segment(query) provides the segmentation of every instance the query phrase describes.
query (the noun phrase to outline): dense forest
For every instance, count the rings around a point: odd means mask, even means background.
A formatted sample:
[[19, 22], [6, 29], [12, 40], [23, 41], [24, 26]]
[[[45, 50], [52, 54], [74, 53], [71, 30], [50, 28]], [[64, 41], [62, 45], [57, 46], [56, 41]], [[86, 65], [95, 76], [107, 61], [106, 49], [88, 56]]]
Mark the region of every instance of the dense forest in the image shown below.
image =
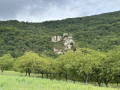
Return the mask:
[[55, 57], [58, 56], [54, 54], [53, 49], [54, 45], [57, 44], [57, 45], [60, 43], [52, 43], [51, 40], [51, 36], [57, 35], [61, 35], [64, 33], [72, 33], [74, 41], [75, 41], [76, 47], [81, 48], [89, 48], [94, 50], [98, 50], [102, 52], [107, 52], [111, 50], [116, 47], [120, 46], [120, 29], [119, 31], [120, 25], [120, 11], [115, 11], [117, 12], [106, 13], [104, 14], [91, 16], [74, 18], [70, 18], [63, 20], [52, 21], [48, 21], [40, 23], [24, 22], [20, 22], [16, 20], [2, 21], [0, 21], [0, 56], [2, 56], [7, 53], [9, 53], [14, 57], [16, 58], [23, 55], [26, 51], [31, 51], [31, 50], [37, 53], [39, 53], [39, 55], [44, 54], [48, 55], [47, 56]]

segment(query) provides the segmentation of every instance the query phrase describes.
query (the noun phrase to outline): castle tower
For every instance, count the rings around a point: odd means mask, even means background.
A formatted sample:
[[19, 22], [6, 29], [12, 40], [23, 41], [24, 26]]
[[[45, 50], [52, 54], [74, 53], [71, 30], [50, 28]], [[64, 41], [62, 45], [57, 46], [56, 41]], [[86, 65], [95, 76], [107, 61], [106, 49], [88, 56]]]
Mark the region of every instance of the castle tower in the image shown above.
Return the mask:
[[52, 36], [51, 39], [52, 42], [56, 42], [57, 41], [57, 37], [56, 36]]
[[57, 42], [62, 40], [62, 37], [61, 36], [57, 36]]

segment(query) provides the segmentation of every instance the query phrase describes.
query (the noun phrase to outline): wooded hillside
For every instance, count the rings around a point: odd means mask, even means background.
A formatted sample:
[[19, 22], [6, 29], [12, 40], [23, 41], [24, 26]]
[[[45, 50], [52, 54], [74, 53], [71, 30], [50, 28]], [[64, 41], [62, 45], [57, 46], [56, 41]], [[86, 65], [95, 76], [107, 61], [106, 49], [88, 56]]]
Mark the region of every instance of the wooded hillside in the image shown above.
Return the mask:
[[103, 52], [106, 52], [116, 47], [120, 46], [120, 11], [115, 12], [109, 13], [104, 14], [91, 16], [75, 18], [71, 18], [63, 20], [53, 21], [48, 21], [40, 23], [20, 22], [16, 20], [4, 21], [0, 21], [0, 56], [10, 52], [13, 57], [17, 57], [22, 56], [24, 52], [28, 51], [32, 51], [31, 50], [37, 53], [41, 54], [43, 53], [49, 56], [55, 56], [55, 54], [53, 52], [53, 48], [56, 43], [51, 42], [51, 36], [57, 35], [61, 35], [64, 33], [71, 33], [73, 34], [73, 38], [75, 42], [77, 47], [84, 48], [90, 48], [95, 50], [99, 50]]

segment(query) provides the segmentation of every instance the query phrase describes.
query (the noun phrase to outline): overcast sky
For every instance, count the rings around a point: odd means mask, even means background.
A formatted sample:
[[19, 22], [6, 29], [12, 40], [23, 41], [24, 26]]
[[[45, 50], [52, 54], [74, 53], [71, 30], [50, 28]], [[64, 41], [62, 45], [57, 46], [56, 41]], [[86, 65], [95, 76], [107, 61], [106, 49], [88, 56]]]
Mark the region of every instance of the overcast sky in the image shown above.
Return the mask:
[[120, 0], [0, 0], [0, 20], [15, 20], [24, 21], [35, 22], [39, 22], [51, 20], [59, 20], [67, 18], [77, 17], [88, 16], [98, 14], [109, 12], [116, 11], [120, 10]]

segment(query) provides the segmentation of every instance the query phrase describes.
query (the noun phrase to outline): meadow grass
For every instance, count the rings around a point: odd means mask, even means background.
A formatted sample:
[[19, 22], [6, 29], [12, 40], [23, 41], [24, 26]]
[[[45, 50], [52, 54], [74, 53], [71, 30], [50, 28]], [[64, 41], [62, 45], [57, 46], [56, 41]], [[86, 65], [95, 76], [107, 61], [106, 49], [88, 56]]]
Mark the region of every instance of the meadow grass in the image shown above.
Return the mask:
[[[20, 76], [22, 77], [16, 76], [12, 76], [15, 72], [10, 73], [12, 74], [11, 76], [5, 75], [0, 75], [0, 90], [118, 90], [117, 88], [113, 88], [107, 87], [109, 88], [103, 87], [98, 87], [90, 85], [85, 85], [82, 83], [74, 83], [70, 81], [69, 82], [54, 80], [56, 79], [52, 80], [48, 79], [36, 78], [30, 77], [26, 77]], [[19, 76], [19, 73], [18, 74]]]

